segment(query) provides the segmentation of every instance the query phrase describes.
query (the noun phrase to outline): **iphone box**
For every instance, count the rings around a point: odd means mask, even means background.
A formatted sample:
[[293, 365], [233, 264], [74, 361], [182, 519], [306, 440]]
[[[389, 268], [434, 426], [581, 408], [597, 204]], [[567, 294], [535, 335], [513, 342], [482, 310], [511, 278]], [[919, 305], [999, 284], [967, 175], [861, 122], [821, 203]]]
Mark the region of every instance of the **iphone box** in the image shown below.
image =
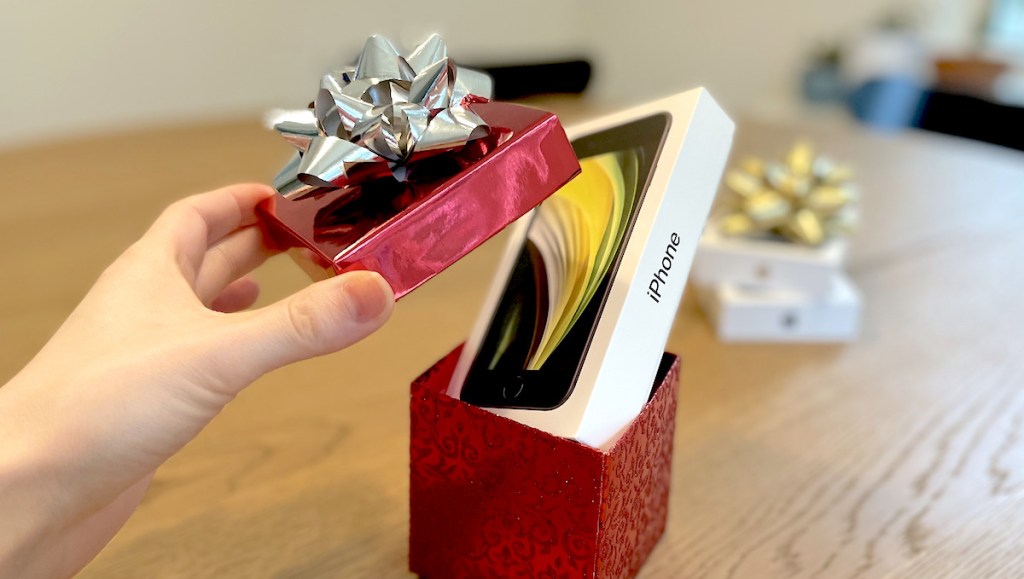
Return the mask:
[[702, 285], [714, 285], [723, 283], [770, 289], [792, 290], [815, 296], [825, 296], [832, 291], [836, 274], [841, 270], [847, 252], [847, 240], [841, 237], [832, 239], [817, 247], [810, 247], [786, 241], [769, 239], [755, 239], [723, 236], [714, 225], [709, 225], [702, 236], [694, 266], [693, 276], [696, 282]]
[[790, 290], [770, 289], [725, 283], [702, 287], [699, 291], [702, 305], [713, 325], [720, 340], [727, 342], [840, 342], [851, 341], [858, 336], [862, 311], [862, 300], [859, 292], [846, 275], [838, 272], [831, 277], [829, 289], [822, 295], [814, 296]]
[[[481, 314], [467, 342], [449, 384], [448, 395], [557, 436], [574, 439], [595, 448], [609, 448], [646, 404], [731, 146], [734, 125], [705, 89], [696, 89], [578, 125], [568, 131], [583, 172], [536, 211], [512, 224], [513, 232]], [[589, 212], [605, 215], [609, 208], [612, 216], [602, 229], [579, 215]], [[606, 190], [609, 206], [593, 196]]]

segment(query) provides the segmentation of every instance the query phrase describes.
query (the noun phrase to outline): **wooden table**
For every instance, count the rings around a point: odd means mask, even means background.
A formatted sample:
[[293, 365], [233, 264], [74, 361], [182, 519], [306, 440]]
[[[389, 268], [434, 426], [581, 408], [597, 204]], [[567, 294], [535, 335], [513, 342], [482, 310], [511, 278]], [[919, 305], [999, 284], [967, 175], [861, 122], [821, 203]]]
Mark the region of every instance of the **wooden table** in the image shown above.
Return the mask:
[[[684, 357], [669, 529], [641, 574], [645, 577], [864, 577], [1024, 575], [1024, 268], [1024, 155], [984, 145], [919, 133], [882, 138], [847, 128], [784, 127], [741, 122], [735, 152], [779, 155], [799, 133], [810, 136], [835, 157], [856, 163], [864, 193], [862, 230], [855, 240], [849, 269], [867, 305], [862, 338], [854, 345], [727, 346], [717, 342], [691, 298], [686, 299], [669, 346]], [[464, 338], [478, 309], [502, 241], [489, 243], [401, 302], [387, 328], [350, 350], [278, 371], [250, 387], [197, 439], [161, 469], [138, 512], [82, 577], [402, 577], [406, 570], [408, 383]], [[161, 207], [177, 197], [233, 181], [264, 179], [277, 168], [289, 148], [252, 122], [127, 134], [0, 155], [4, 209], [0, 221], [0, 383], [18, 370], [57, 326], [104, 266], [142, 232]], [[258, 271], [266, 303], [308, 283], [294, 265], [280, 257]]]

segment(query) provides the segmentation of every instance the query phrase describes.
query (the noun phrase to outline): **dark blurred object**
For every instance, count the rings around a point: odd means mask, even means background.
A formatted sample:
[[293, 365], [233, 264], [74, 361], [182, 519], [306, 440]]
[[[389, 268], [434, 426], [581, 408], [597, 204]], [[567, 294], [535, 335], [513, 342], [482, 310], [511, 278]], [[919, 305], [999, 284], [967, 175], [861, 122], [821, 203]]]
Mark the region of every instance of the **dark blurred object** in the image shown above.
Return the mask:
[[935, 61], [937, 75], [935, 85], [926, 97], [917, 126], [923, 129], [995, 144], [1024, 151], [1024, 133], [1013, 128], [1024, 126], [1024, 109], [1015, 102], [1000, 99], [999, 83], [1012, 70], [1009, 62], [974, 56], [960, 58], [940, 58]]
[[841, 52], [839, 46], [829, 46], [821, 49], [818, 53], [814, 55], [810, 64], [803, 74], [801, 81], [801, 88], [804, 99], [810, 103], [836, 103], [841, 102], [845, 99], [846, 91], [842, 78], [840, 69], [841, 61]]
[[494, 95], [496, 100], [509, 100], [547, 94], [578, 94], [584, 92], [591, 78], [592, 68], [587, 60], [572, 60], [562, 62], [496, 66], [471, 66], [491, 75], [494, 81]]
[[1016, 129], [1024, 126], [1024, 108], [995, 103], [980, 97], [937, 90], [927, 95], [918, 124], [921, 129], [958, 136], [1008, 147], [1024, 151], [1024, 132]]

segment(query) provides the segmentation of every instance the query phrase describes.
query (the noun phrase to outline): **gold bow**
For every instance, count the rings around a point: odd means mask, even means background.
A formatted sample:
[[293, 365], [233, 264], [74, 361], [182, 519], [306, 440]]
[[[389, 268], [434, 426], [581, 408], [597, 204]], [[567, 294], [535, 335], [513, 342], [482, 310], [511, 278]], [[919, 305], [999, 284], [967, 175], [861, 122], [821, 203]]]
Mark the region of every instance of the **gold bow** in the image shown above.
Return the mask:
[[850, 182], [852, 173], [848, 167], [835, 164], [827, 158], [815, 155], [814, 147], [806, 141], [800, 141], [790, 151], [783, 162], [766, 163], [758, 158], [750, 158], [741, 163], [740, 168], [728, 171], [724, 183], [733, 194], [730, 200], [730, 211], [718, 223], [719, 231], [728, 236], [776, 235], [792, 242], [813, 246], [818, 246], [831, 237], [847, 234], [854, 229], [856, 218], [853, 205], [857, 197], [855, 188]]

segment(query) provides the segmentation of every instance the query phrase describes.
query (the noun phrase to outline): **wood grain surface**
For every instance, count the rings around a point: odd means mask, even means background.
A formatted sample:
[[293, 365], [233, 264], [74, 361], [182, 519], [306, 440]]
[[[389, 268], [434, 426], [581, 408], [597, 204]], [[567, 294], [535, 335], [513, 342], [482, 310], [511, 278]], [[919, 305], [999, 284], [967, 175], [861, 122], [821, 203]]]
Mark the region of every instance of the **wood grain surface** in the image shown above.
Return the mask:
[[[718, 343], [689, 295], [678, 318], [669, 347], [684, 357], [669, 528], [640, 575], [644, 577], [1024, 577], [1024, 290], [1024, 155], [975, 143], [916, 133], [882, 137], [847, 127], [785, 127], [749, 121], [739, 123], [736, 154], [780, 155], [799, 134], [809, 136], [834, 157], [855, 163], [863, 191], [863, 228], [854, 239], [849, 269], [867, 304], [862, 338], [853, 345], [725, 345]], [[161, 469], [139, 510], [105, 551], [81, 574], [88, 578], [185, 577], [406, 577], [408, 382], [465, 338], [502, 249], [499, 236], [405, 299], [385, 329], [347, 351], [280, 370], [256, 382], [190, 445]], [[181, 196], [234, 181], [267, 179], [290, 149], [253, 123], [238, 122], [125, 134], [0, 154], [0, 197], [0, 384], [17, 371], [46, 340], [108, 262], [141, 233], [164, 205]], [[300, 271], [285, 258], [276, 258], [258, 270], [266, 304], [308, 283]], [[555, 101], [554, 108], [570, 117], [585, 114], [576, 105]]]

